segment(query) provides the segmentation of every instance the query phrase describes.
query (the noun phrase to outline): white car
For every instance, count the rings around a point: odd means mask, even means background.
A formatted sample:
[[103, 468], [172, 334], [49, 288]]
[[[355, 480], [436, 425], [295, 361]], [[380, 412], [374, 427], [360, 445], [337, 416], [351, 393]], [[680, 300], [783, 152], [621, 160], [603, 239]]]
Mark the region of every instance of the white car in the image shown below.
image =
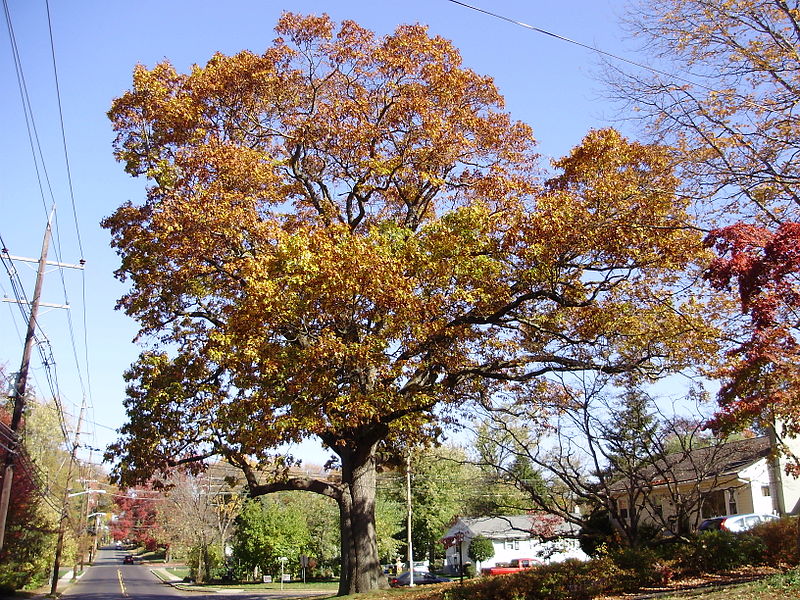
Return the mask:
[[701, 531], [721, 530], [733, 532], [739, 532], [746, 531], [760, 524], [765, 522], [778, 520], [780, 518], [772, 514], [760, 513], [743, 514], [715, 517], [704, 520], [697, 529]]

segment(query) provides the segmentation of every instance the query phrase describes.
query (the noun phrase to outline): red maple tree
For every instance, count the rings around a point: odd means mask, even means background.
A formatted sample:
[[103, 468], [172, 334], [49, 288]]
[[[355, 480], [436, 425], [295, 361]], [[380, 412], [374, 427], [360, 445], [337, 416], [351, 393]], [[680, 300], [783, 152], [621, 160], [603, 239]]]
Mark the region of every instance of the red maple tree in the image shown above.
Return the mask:
[[711, 424], [713, 428], [728, 429], [772, 417], [781, 418], [790, 433], [800, 432], [800, 389], [796, 384], [800, 380], [798, 335], [800, 300], [797, 277], [800, 272], [800, 222], [784, 222], [774, 229], [740, 223], [713, 231], [706, 240], [719, 254], [708, 269], [706, 277], [717, 290], [737, 290], [743, 313], [749, 316], [749, 326], [743, 338], [729, 353], [729, 362], [722, 372], [724, 382], [719, 394], [720, 410]]
[[111, 526], [111, 534], [114, 540], [122, 541], [126, 540], [137, 545], [142, 546], [149, 550], [155, 550], [159, 542], [155, 537], [157, 513], [156, 506], [156, 499], [151, 490], [142, 488], [130, 488], [122, 495], [118, 495], [114, 499], [118, 512]]

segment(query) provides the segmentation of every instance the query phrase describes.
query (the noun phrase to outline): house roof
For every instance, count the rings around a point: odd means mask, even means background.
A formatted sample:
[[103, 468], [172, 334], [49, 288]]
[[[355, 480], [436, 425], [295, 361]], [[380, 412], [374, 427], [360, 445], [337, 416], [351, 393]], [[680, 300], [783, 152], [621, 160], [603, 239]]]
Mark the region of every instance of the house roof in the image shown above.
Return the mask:
[[516, 515], [512, 516], [481, 517], [477, 518], [463, 518], [461, 520], [474, 535], [481, 535], [488, 538], [522, 539], [530, 537], [530, 533], [533, 526], [533, 518], [529, 515]]
[[[644, 468], [638, 473], [638, 478], [655, 486], [666, 483], [668, 478], [674, 482], [699, 481], [737, 474], [747, 467], [768, 456], [770, 452], [769, 438], [762, 436], [694, 449], [687, 452], [677, 452], [666, 455], [655, 464]], [[620, 491], [626, 488], [627, 481], [622, 480], [611, 485], [612, 490]]]
[[[527, 514], [525, 515], [491, 516], [472, 518], [459, 518], [453, 526], [448, 530], [443, 539], [453, 538], [458, 531], [469, 532], [473, 537], [480, 535], [490, 539], [527, 539], [538, 534], [542, 534], [553, 529], [553, 524], [545, 521], [553, 517]], [[568, 534], [573, 532], [573, 525], [562, 521], [554, 528], [558, 534]]]

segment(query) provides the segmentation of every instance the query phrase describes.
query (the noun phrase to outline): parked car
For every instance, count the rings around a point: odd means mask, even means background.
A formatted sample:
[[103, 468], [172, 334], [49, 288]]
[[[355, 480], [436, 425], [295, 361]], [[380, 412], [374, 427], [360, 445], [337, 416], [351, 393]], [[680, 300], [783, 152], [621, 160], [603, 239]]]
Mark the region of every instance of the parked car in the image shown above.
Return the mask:
[[129, 555], [124, 556], [123, 560], [123, 564], [133, 564], [135, 563], [134, 556], [129, 554]]
[[750, 513], [744, 514], [715, 517], [704, 520], [697, 529], [700, 531], [707, 531], [720, 530], [734, 532], [739, 532], [746, 531], [762, 523], [770, 521], [778, 520], [777, 516], [771, 514], [761, 513]]
[[506, 565], [497, 565], [493, 567], [482, 569], [482, 574], [487, 575], [493, 575], [514, 573], [529, 569], [542, 564], [538, 559], [530, 558], [518, 558], [511, 561]]
[[[438, 576], [428, 572], [420, 571], [414, 571], [414, 585], [424, 585], [451, 582], [451, 580], [447, 578]], [[389, 583], [391, 587], [395, 587], [408, 586], [410, 582], [410, 572], [406, 571], [395, 577], [390, 578]]]

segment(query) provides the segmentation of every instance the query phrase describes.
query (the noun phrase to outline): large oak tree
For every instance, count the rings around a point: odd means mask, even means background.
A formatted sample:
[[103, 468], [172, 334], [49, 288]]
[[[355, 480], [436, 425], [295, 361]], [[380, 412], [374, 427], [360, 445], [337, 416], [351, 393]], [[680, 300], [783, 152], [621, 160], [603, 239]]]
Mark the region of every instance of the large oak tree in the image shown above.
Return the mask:
[[[379, 569], [374, 522], [376, 460], [399, 447], [436, 434], [455, 406], [496, 393], [533, 394], [548, 373], [587, 370], [661, 373], [696, 359], [705, 350], [696, 308], [674, 291], [679, 272], [696, 258], [700, 246], [680, 202], [667, 154], [661, 148], [628, 142], [613, 130], [591, 132], [579, 147], [555, 165], [557, 177], [541, 180], [530, 127], [511, 120], [492, 81], [463, 67], [455, 47], [415, 24], [379, 39], [353, 22], [285, 14], [277, 25], [278, 39], [262, 54], [216, 55], [204, 66], [179, 74], [168, 62], [134, 69], [133, 88], [115, 101], [109, 114], [117, 132], [116, 155], [130, 174], [151, 180], [144, 202], [123, 204], [104, 222], [123, 261], [117, 275], [131, 286], [118, 305], [141, 324], [141, 338], [152, 342], [128, 373], [127, 424], [109, 454], [118, 458], [117, 476], [129, 484], [175, 465], [218, 454], [244, 471], [251, 496], [294, 488], [334, 497], [340, 510], [342, 555], [341, 594], [367, 591], [385, 582]], [[327, 479], [298, 478], [279, 468], [275, 447], [314, 436], [337, 456], [339, 471]]]

